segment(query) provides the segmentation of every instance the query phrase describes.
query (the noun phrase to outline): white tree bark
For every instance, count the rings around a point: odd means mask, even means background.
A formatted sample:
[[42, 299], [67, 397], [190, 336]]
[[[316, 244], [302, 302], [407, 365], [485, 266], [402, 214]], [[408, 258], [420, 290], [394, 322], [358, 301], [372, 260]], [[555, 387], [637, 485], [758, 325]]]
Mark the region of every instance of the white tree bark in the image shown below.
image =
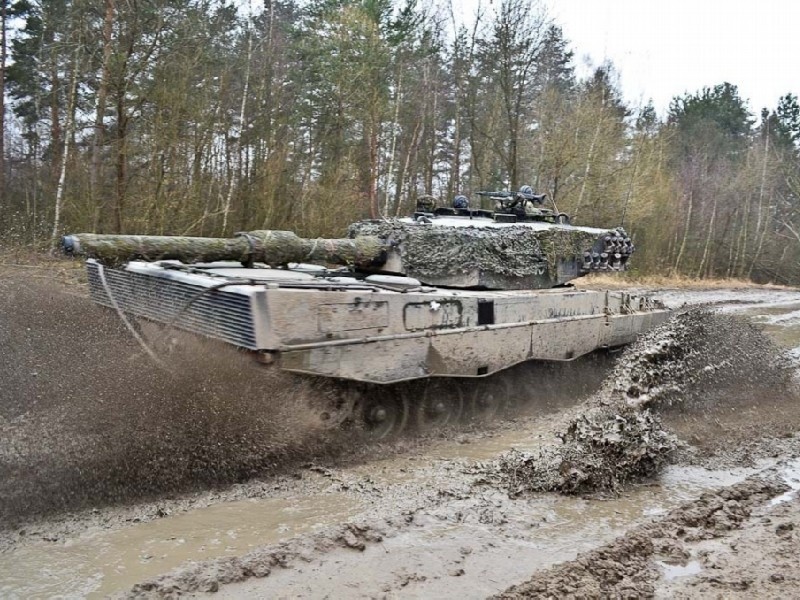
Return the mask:
[[224, 235], [227, 229], [229, 215], [231, 210], [233, 195], [238, 181], [241, 177], [243, 160], [242, 153], [243, 144], [242, 139], [245, 127], [245, 118], [249, 88], [252, 54], [252, 35], [248, 30], [247, 35], [247, 53], [245, 78], [240, 109], [238, 134], [236, 155], [238, 163], [235, 173], [231, 173], [228, 191], [225, 200], [223, 211], [223, 221], [220, 235]]
[[76, 99], [78, 72], [78, 66], [80, 55], [80, 44], [78, 44], [75, 51], [69, 95], [64, 136], [59, 178], [56, 191], [53, 228], [51, 233], [50, 246], [51, 252], [55, 253], [58, 245], [65, 186], [66, 172], [69, 155], [70, 140], [73, 138], [74, 130], [75, 105]]

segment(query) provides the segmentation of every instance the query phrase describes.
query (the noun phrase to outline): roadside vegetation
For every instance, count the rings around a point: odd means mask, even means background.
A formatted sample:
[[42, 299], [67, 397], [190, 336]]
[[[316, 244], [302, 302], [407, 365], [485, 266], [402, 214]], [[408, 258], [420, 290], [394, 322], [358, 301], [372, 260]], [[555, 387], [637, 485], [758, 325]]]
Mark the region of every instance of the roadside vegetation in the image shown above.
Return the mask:
[[419, 196], [430, 194], [445, 202], [462, 192], [477, 206], [476, 191], [533, 185], [579, 224], [627, 227], [639, 249], [635, 261], [640, 275], [660, 274], [689, 279], [729, 278], [788, 284], [800, 283], [800, 103], [790, 90], [769, 107], [750, 107], [733, 82], [709, 82], [706, 88], [676, 96], [664, 116], [648, 104], [633, 106], [623, 101], [614, 65], [600, 64], [586, 78], [576, 75], [576, 55], [580, 55], [542, 6], [530, 0], [505, 0], [484, 4], [477, 17], [455, 13], [451, 3], [404, 0], [282, 0], [236, 6], [220, 0], [53, 0], [2, 0], [2, 97], [5, 103], [0, 141], [0, 231], [4, 244], [46, 250], [65, 232], [84, 231], [223, 236], [251, 228], [292, 229], [303, 235], [343, 235], [347, 224], [360, 218], [405, 215]]
[[718, 289], [725, 290], [750, 288], [773, 289], [792, 289], [792, 286], [771, 283], [760, 284], [748, 279], [736, 278], [698, 278], [677, 273], [663, 275], [657, 274], [644, 275], [637, 271], [632, 272], [590, 275], [571, 282], [580, 288], [589, 289], [620, 289], [641, 288], [658, 290], [662, 289], [709, 290]]

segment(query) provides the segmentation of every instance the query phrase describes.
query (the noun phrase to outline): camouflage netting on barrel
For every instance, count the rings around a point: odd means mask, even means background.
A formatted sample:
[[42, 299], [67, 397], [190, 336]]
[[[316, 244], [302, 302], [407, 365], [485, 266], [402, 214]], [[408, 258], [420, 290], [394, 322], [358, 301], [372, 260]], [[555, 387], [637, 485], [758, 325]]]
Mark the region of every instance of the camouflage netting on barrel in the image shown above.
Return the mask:
[[173, 236], [109, 235], [85, 233], [65, 236], [61, 242], [67, 254], [88, 256], [108, 265], [117, 266], [132, 260], [158, 261], [163, 260], [179, 260], [187, 264], [200, 262], [237, 261], [245, 264], [260, 262], [276, 266], [294, 262], [315, 262], [368, 267], [382, 265], [386, 260], [384, 243], [378, 238], [363, 236], [356, 239], [304, 239], [289, 231], [259, 230], [236, 233], [232, 239]]
[[464, 273], [477, 269], [508, 276], [523, 277], [540, 273], [542, 263], [546, 263], [550, 272], [554, 272], [559, 260], [579, 260], [585, 251], [590, 250], [598, 237], [583, 230], [555, 227], [542, 231], [523, 226], [491, 227], [439, 227], [427, 224], [411, 224], [392, 219], [356, 222], [349, 229], [349, 237], [374, 236], [398, 243], [403, 265], [407, 271], [424, 276], [435, 277], [455, 273]]

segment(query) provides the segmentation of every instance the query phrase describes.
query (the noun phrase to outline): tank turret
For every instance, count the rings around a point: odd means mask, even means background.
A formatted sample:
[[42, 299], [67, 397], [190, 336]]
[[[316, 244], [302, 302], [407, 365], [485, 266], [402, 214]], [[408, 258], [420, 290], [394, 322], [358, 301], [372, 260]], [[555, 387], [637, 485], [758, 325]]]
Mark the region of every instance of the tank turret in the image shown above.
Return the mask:
[[[571, 226], [566, 215], [543, 209], [521, 209], [512, 202], [499, 210], [472, 209], [468, 207], [436, 208], [422, 201], [412, 217], [362, 221], [352, 224], [345, 239], [305, 239], [289, 231], [264, 230], [238, 233], [232, 238], [85, 234], [65, 235], [62, 243], [65, 253], [90, 257], [104, 264], [114, 266], [137, 260], [149, 261], [178, 260], [185, 264], [235, 260], [246, 266], [262, 263], [275, 267], [295, 263], [312, 263], [347, 266], [366, 274], [404, 275], [431, 286], [485, 289], [543, 289], [560, 285], [593, 271], [625, 271], [634, 247], [623, 229], [606, 229]], [[494, 198], [500, 192], [486, 193]]]

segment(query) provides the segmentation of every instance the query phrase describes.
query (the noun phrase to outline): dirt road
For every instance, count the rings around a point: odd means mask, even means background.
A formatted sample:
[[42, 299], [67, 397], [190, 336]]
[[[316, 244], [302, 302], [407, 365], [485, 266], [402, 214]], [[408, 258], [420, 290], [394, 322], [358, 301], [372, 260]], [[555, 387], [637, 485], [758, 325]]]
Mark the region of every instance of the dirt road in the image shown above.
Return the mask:
[[[356, 438], [319, 433], [292, 409], [295, 398], [321, 391], [293, 378], [267, 378], [201, 345], [194, 361], [169, 374], [155, 372], [143, 359], [113, 315], [90, 306], [71, 272], [5, 268], [0, 271], [0, 430], [0, 500], [0, 594], [3, 598], [208, 595], [218, 598], [273, 597], [481, 598], [497, 594], [522, 598], [570, 579], [597, 591], [622, 572], [625, 589], [645, 595], [699, 597], [714, 593], [788, 597], [796, 582], [797, 461], [800, 443], [800, 407], [757, 372], [749, 374], [735, 402], [659, 411], [659, 417], [680, 442], [667, 467], [655, 478], [627, 483], [613, 494], [510, 493], [509, 486], [492, 476], [510, 449], [538, 457], [563, 443], [563, 433], [601, 389], [610, 366], [589, 359], [564, 370], [523, 366], [513, 371], [514, 393], [529, 399], [524, 412], [502, 422], [457, 428], [433, 435], [408, 437], [389, 444], [364, 444]], [[790, 350], [800, 347], [800, 291], [756, 289], [697, 292], [671, 291], [662, 295], [671, 304], [702, 303], [758, 321], [774, 339]], [[254, 391], [267, 389], [272, 397], [269, 413]], [[585, 573], [600, 555], [606, 571]], [[740, 352], [765, 351], [757, 344]]]

